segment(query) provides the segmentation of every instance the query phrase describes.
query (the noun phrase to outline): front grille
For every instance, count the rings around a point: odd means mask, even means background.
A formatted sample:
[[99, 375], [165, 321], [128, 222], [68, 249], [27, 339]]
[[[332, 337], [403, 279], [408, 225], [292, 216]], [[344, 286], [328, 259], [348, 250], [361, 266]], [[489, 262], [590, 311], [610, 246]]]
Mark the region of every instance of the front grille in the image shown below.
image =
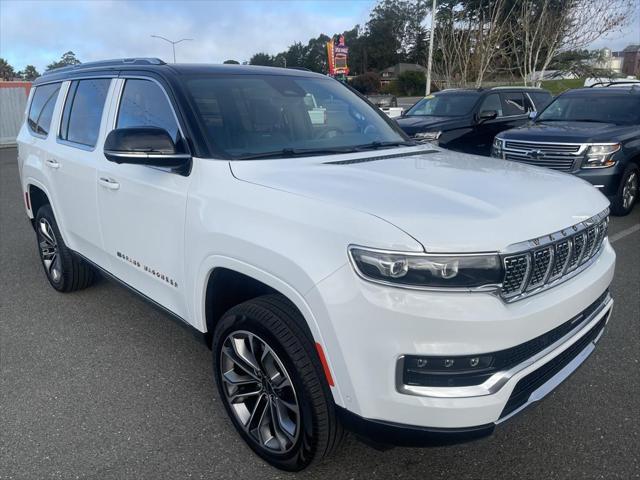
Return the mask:
[[516, 385], [500, 416], [501, 420], [527, 403], [533, 392], [534, 392], [552, 378], [567, 365], [591, 343], [595, 340], [605, 327], [608, 316], [606, 314], [592, 329], [574, 344], [559, 355], [548, 362], [538, 369], [521, 379]]
[[581, 144], [571, 144], [549, 143], [523, 142], [519, 141], [507, 140], [505, 143], [505, 149], [526, 150], [539, 150], [548, 153], [575, 153], [580, 152]]
[[573, 170], [576, 166], [581, 164], [582, 160], [583, 145], [579, 144], [542, 143], [507, 140], [504, 146], [504, 159], [541, 167], [568, 172]]
[[508, 152], [504, 154], [506, 160], [514, 161], [530, 165], [548, 168], [555, 170], [568, 172], [572, 170], [575, 160], [574, 158], [559, 157], [551, 157], [547, 156], [537, 159], [532, 158], [522, 154], [516, 154]]
[[516, 253], [503, 256], [504, 275], [500, 294], [507, 300], [513, 300], [540, 289], [565, 278], [597, 255], [607, 234], [608, 222], [608, 209], [600, 214], [569, 228], [544, 237], [523, 243], [522, 250]]

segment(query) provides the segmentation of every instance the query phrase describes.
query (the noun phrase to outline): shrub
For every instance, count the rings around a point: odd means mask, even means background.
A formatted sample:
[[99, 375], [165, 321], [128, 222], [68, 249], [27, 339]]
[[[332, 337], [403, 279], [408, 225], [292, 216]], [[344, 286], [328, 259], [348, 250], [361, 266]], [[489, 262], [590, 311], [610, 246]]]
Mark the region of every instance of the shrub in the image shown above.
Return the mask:
[[351, 86], [362, 94], [366, 95], [379, 92], [381, 87], [380, 78], [378, 74], [374, 72], [368, 72], [361, 75], [355, 76], [351, 81]]
[[425, 92], [426, 80], [424, 73], [419, 71], [407, 71], [399, 74], [397, 81], [397, 88], [401, 96], [414, 96], [421, 95]]

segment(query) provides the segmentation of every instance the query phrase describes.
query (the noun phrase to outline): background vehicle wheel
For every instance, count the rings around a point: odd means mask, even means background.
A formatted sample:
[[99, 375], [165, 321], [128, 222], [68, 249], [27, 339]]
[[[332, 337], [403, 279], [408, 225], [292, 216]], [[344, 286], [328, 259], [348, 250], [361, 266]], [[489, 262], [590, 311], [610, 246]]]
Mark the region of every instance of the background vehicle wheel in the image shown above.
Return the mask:
[[51, 285], [60, 292], [69, 292], [85, 288], [93, 284], [95, 273], [91, 266], [81, 259], [77, 257], [66, 247], [61, 236], [51, 208], [48, 204], [38, 210], [35, 221], [36, 232], [40, 256], [45, 273]]
[[336, 416], [332, 397], [311, 338], [302, 327], [304, 321], [296, 308], [285, 298], [279, 295], [265, 295], [238, 305], [228, 311], [216, 326], [213, 338], [213, 366], [219, 393], [236, 429], [254, 451], [273, 466], [287, 471], [298, 471], [330, 454], [342, 439], [342, 428]]
[[640, 168], [632, 164], [627, 167], [624, 173], [616, 196], [612, 204], [612, 213], [619, 216], [623, 216], [629, 214], [633, 208], [634, 204], [637, 203], [640, 192]]

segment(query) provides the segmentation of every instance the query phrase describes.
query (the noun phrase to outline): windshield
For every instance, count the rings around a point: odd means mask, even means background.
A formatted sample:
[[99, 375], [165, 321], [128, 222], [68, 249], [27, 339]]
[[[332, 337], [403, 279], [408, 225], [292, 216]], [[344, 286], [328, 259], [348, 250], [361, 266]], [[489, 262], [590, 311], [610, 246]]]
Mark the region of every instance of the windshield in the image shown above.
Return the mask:
[[640, 124], [640, 97], [636, 95], [625, 95], [572, 95], [560, 96], [547, 107], [536, 119], [536, 123], [548, 121], [600, 122], [626, 125]]
[[316, 153], [329, 154], [408, 144], [408, 140], [367, 103], [347, 88], [332, 79], [276, 75], [230, 75], [226, 76], [192, 77], [186, 80], [187, 89], [194, 101], [197, 116], [207, 134], [209, 141], [217, 150], [234, 159], [281, 157]]
[[469, 114], [479, 98], [479, 94], [474, 92], [460, 92], [439, 93], [425, 97], [407, 111], [406, 116], [437, 116], [450, 117], [461, 116]]

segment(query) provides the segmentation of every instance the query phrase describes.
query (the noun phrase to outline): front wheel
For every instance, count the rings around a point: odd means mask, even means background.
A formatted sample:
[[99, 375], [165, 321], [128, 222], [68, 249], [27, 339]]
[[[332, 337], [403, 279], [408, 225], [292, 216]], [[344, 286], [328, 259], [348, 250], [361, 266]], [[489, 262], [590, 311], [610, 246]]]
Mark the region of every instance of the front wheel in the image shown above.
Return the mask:
[[619, 216], [623, 216], [630, 213], [640, 194], [640, 168], [632, 164], [627, 167], [623, 175], [621, 183], [618, 189], [618, 192], [612, 203], [612, 213]]
[[64, 243], [50, 205], [45, 205], [38, 210], [35, 220], [35, 226], [40, 256], [43, 267], [48, 280], [52, 287], [61, 292], [69, 292], [86, 288], [93, 283], [95, 276], [93, 268], [83, 260], [75, 255]]
[[213, 339], [213, 357], [214, 371], [220, 396], [235, 427], [244, 440], [258, 455], [277, 468], [290, 471], [299, 471], [332, 452], [342, 438], [342, 429], [336, 417], [333, 401], [312, 341], [302, 327], [303, 318], [295, 307], [281, 295], [266, 295], [241, 304], [228, 311], [215, 328]]

